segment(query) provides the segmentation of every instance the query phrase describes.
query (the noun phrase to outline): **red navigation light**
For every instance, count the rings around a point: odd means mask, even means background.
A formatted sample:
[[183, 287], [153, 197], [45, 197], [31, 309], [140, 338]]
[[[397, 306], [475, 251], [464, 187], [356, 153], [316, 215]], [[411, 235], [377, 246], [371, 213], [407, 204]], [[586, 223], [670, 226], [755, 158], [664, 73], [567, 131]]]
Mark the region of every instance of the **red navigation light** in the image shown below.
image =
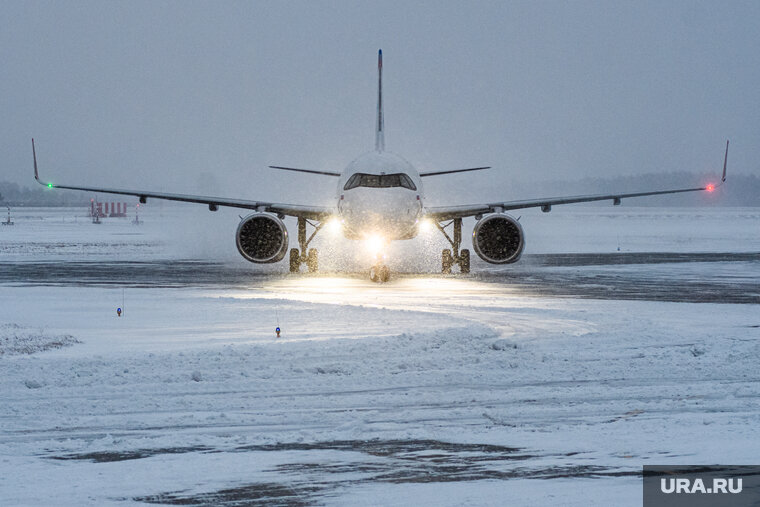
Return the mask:
[[709, 192], [713, 192], [715, 189], [715, 185], [711, 183], [705, 187], [705, 190]]

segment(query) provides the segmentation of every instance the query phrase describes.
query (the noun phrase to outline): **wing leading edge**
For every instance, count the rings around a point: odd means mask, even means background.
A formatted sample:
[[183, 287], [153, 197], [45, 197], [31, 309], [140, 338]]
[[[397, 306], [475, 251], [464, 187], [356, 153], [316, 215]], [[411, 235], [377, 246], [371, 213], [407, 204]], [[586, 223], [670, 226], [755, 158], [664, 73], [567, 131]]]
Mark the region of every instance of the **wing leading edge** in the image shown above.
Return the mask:
[[212, 212], [221, 206], [270, 212], [289, 216], [302, 217], [307, 219], [322, 220], [334, 214], [335, 210], [329, 207], [307, 206], [257, 201], [223, 198], [219, 197], [169, 193], [149, 191], [66, 185], [51, 183], [46, 183], [40, 180], [38, 170], [34, 140], [32, 139], [34, 166], [34, 175], [37, 182], [49, 188], [54, 188], [87, 191], [123, 195], [137, 196], [143, 204], [149, 198], [192, 203], [207, 204]]
[[547, 212], [551, 210], [552, 206], [557, 205], [597, 201], [611, 200], [617, 206], [623, 198], [629, 198], [680, 193], [700, 191], [713, 191], [726, 181], [726, 168], [729, 142], [727, 140], [722, 177], [718, 185], [711, 184], [704, 187], [650, 191], [627, 193], [616, 193], [592, 195], [557, 197], [496, 203], [441, 207], [425, 207], [425, 216], [439, 221], [518, 209], [538, 207]]
[[448, 170], [427, 172], [422, 172], [419, 174], [421, 178], [422, 177], [434, 176], [450, 174], [457, 173], [490, 169], [490, 166], [486, 166], [484, 167], [479, 167], [459, 169]]

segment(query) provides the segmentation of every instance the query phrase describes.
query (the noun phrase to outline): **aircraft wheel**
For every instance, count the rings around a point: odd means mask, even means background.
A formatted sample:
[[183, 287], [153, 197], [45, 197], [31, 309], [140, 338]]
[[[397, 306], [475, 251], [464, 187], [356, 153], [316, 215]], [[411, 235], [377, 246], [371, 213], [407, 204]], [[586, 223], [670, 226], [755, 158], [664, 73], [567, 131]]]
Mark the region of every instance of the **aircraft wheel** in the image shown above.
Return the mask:
[[460, 271], [462, 274], [466, 274], [470, 273], [470, 252], [467, 248], [460, 251], [460, 262], [459, 260], [460, 267]]
[[300, 269], [300, 263], [301, 263], [299, 250], [295, 248], [290, 250], [289, 261], [290, 273], [298, 273]]
[[448, 249], [444, 249], [442, 252], [442, 273], [447, 274], [451, 273], [451, 268], [453, 263], [452, 252]]
[[374, 265], [370, 270], [370, 280], [377, 283], [386, 282], [390, 279], [390, 272], [389, 268], [385, 265]]
[[307, 263], [308, 269], [310, 273], [314, 273], [318, 271], [318, 252], [316, 248], [312, 249], [309, 249], [307, 259]]

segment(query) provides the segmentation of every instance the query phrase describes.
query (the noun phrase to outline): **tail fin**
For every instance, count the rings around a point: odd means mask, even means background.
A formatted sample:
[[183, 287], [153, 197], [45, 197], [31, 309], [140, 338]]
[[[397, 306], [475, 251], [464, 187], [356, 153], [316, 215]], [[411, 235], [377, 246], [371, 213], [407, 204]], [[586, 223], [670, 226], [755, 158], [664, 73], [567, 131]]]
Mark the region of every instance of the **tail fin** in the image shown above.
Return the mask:
[[377, 111], [376, 134], [376, 150], [380, 152], [384, 151], [385, 146], [384, 135], [384, 121], [383, 114], [382, 91], [382, 50], [380, 49], [378, 53], [378, 96]]

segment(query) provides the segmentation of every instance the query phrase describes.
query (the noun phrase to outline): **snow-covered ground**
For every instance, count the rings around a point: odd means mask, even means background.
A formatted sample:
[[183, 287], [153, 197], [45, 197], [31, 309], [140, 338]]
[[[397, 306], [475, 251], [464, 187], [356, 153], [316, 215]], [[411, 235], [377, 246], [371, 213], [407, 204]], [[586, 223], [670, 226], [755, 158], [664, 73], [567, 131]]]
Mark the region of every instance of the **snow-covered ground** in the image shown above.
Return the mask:
[[[645, 464], [754, 463], [760, 450], [760, 368], [760, 209], [559, 208], [549, 214], [528, 211], [520, 218], [529, 240], [522, 263], [498, 269], [478, 262], [469, 277], [434, 275], [442, 244], [433, 235], [393, 249], [395, 268], [424, 274], [398, 274], [388, 284], [374, 285], [363, 277], [361, 247], [326, 237], [319, 244], [325, 276], [289, 276], [284, 265], [257, 267], [238, 259], [233, 242], [236, 212], [207, 213], [191, 207], [146, 207], [141, 212], [142, 226], [117, 218], [93, 226], [80, 210], [20, 210], [13, 214], [17, 225], [0, 229], [0, 505], [124, 505], [146, 503], [209, 505], [641, 505], [641, 466]], [[683, 256], [636, 255], [642, 252], [675, 252]]]

